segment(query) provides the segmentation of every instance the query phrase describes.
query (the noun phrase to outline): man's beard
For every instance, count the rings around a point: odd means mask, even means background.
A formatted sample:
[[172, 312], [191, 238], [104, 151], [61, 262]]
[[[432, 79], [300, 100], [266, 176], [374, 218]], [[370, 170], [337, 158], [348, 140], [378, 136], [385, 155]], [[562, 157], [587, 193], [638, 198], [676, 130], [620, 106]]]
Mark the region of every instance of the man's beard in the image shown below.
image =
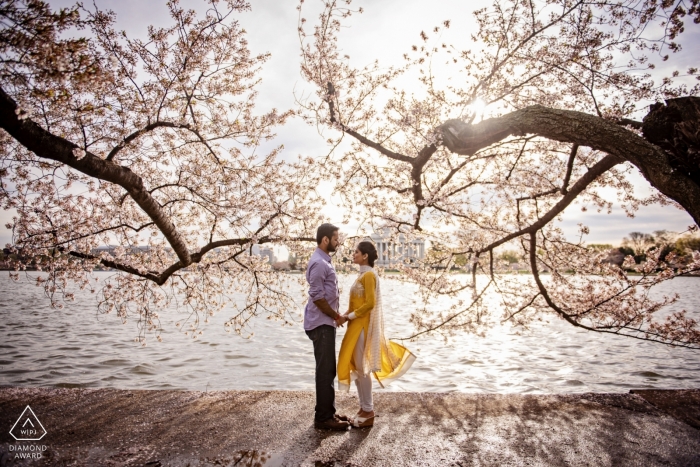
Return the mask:
[[329, 243], [328, 247], [327, 248], [329, 253], [336, 252], [336, 250], [337, 248]]

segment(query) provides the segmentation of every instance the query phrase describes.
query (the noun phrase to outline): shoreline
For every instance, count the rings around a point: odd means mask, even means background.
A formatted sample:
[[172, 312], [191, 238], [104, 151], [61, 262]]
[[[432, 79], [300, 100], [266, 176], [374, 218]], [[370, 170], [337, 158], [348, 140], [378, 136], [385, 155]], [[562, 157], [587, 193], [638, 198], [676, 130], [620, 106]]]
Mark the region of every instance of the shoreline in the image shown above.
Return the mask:
[[[302, 465], [317, 466], [408, 465], [539, 465], [543, 466], [598, 465], [700, 465], [700, 389], [674, 390], [634, 390], [627, 394], [601, 393], [529, 395], [501, 394], [375, 392], [375, 406], [378, 416], [372, 429], [354, 429], [347, 432], [329, 432], [313, 429], [314, 393], [301, 391], [209, 391], [86, 389], [0, 387], [0, 467], [39, 465], [163, 466]], [[40, 441], [15, 441], [9, 433], [28, 404], [47, 432]], [[336, 405], [341, 413], [353, 413], [358, 403], [354, 393], [337, 393]], [[41, 454], [41, 458], [16, 459], [23, 447]]]
[[[494, 274], [499, 275], [527, 276], [533, 274], [527, 270], [512, 271], [500, 271], [496, 270]], [[4, 271], [11, 272], [45, 272], [39, 271], [35, 268], [28, 268], [18, 271], [12, 268], [4, 268], [0, 267], [0, 272]], [[274, 271], [280, 274], [297, 275], [305, 274], [305, 270], [294, 270], [288, 271], [284, 270]], [[385, 270], [382, 274], [388, 276], [403, 276], [404, 274], [399, 271], [393, 270]], [[453, 270], [449, 271], [449, 275], [465, 275], [470, 276], [473, 274], [468, 271]], [[351, 271], [337, 270], [338, 275], [353, 275], [359, 271]], [[103, 272], [110, 273], [119, 271], [116, 269], [93, 269], [92, 272]], [[688, 274], [684, 275], [680, 275], [673, 277], [689, 277], [700, 278], [700, 274]], [[642, 273], [630, 271], [625, 271], [628, 276], [642, 276]], [[550, 275], [550, 271], [540, 271], [538, 275], [543, 276]], [[487, 276], [490, 274], [482, 273], [477, 273], [476, 276]], [[564, 275], [573, 275], [573, 273], [566, 271]], [[435, 270], [434, 273], [443, 272], [445, 270]], [[659, 273], [650, 273], [649, 276], [655, 276]]]

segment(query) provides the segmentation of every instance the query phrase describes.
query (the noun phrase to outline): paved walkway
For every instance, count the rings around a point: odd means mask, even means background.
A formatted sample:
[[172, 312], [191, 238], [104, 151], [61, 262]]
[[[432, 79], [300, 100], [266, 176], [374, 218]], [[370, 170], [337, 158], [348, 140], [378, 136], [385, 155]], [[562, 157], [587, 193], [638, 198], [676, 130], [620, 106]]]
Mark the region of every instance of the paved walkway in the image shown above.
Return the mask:
[[[514, 395], [409, 393], [376, 392], [375, 406], [379, 416], [373, 429], [356, 429], [342, 433], [315, 430], [312, 425], [313, 393], [301, 392], [226, 391], [214, 392], [4, 388], [0, 388], [0, 467], [21, 465], [80, 466], [275, 466], [279, 465], [340, 466], [430, 465], [443, 466], [629, 466], [700, 466], [700, 390], [668, 391], [643, 391], [638, 394]], [[28, 404], [48, 432], [40, 442], [15, 441], [8, 432]], [[350, 413], [358, 404], [353, 394], [342, 395], [336, 401], [341, 412]], [[45, 449], [40, 460], [16, 460], [18, 449], [32, 449]]]

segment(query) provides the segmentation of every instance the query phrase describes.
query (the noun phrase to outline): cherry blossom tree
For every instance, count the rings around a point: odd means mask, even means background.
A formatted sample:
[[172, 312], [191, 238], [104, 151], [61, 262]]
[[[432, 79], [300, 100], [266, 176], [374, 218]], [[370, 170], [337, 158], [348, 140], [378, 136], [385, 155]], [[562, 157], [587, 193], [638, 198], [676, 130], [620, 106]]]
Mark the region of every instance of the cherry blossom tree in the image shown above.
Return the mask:
[[[419, 335], [427, 333], [480, 332], [495, 322], [509, 322], [522, 327], [553, 314], [579, 328], [692, 348], [700, 347], [698, 323], [681, 311], [657, 320], [655, 313], [678, 298], [651, 299], [650, 288], [663, 281], [700, 271], [700, 252], [681, 268], [668, 266], [677, 262], [650, 250], [646, 262], [637, 266], [630, 256], [620, 268], [605, 261], [606, 253], [585, 246], [588, 227], [580, 225], [580, 238], [568, 242], [556, 222], [573, 202], [608, 213], [617, 202], [630, 214], [652, 203], [680, 206], [700, 223], [700, 99], [695, 67], [660, 78], [652, 75], [655, 64], [669, 65], [681, 50], [685, 28], [700, 23], [699, 0], [500, 0], [474, 13], [477, 27], [468, 43], [453, 45], [441, 39], [452, 20], [416, 35], [417, 40], [396, 63], [359, 66], [341, 51], [341, 27], [363, 9], [352, 9], [349, 1], [328, 0], [311, 30], [301, 0], [299, 23], [303, 75], [316, 91], [298, 102], [308, 122], [319, 127], [331, 145], [329, 160], [340, 180], [336, 188], [361, 219], [376, 227], [389, 227], [405, 237], [421, 235], [445, 246], [418, 267], [403, 267], [404, 276], [420, 284], [423, 303], [438, 302], [441, 296], [454, 297], [452, 306], [439, 309], [422, 306], [411, 315]], [[528, 259], [531, 275], [524, 277], [497, 273], [498, 249], [507, 246]], [[637, 171], [651, 184], [653, 195], [641, 198], [635, 194], [631, 175]], [[457, 257], [467, 256], [470, 281], [449, 273]]]
[[[41, 0], [3, 0], [0, 4], [0, 162], [2, 207], [17, 212], [10, 225], [13, 237], [10, 253], [17, 255], [15, 278], [31, 264], [43, 272], [33, 278], [44, 288], [55, 308], [74, 298], [73, 286], [98, 292], [99, 311], [138, 319], [140, 341], [151, 331], [160, 339], [159, 311], [171, 303], [190, 311], [179, 323], [193, 338], [202, 333], [200, 320], [229, 305], [235, 310], [227, 323], [228, 329], [241, 333], [252, 316], [263, 315], [291, 324], [289, 312], [296, 309], [284, 278], [251, 252], [254, 243], [285, 242], [293, 249], [303, 249], [320, 202], [314, 191], [319, 179], [312, 159], [282, 162], [279, 148], [261, 154], [260, 145], [274, 136], [274, 129], [289, 119], [291, 111], [255, 113], [257, 75], [268, 55], [251, 56], [244, 32], [234, 17], [250, 7], [242, 0], [204, 2], [204, 15], [182, 9], [176, 0], [167, 3], [173, 26], [161, 28], [150, 27], [145, 40], [133, 39], [115, 29], [114, 13], [78, 6], [54, 12]], [[108, 284], [97, 284], [92, 270], [99, 265], [118, 270]], [[105, 245], [117, 245], [110, 249], [97, 249]]]

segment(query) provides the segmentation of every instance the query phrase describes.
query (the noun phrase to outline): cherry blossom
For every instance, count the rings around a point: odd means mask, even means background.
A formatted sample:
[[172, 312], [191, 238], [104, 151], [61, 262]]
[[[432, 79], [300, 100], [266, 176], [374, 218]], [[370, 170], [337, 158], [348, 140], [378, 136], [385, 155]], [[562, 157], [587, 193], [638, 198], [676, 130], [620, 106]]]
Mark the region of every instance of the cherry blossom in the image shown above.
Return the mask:
[[[173, 26], [149, 29], [146, 40], [132, 39], [115, 29], [114, 13], [78, 6], [54, 11], [43, 1], [22, 0], [8, 4], [0, 13], [0, 72], [3, 78], [0, 87], [0, 170], [2, 174], [1, 207], [17, 212], [10, 226], [14, 241], [8, 246], [18, 259], [13, 279], [33, 265], [42, 271], [34, 283], [43, 287], [53, 307], [73, 299], [73, 287], [96, 292], [100, 313], [114, 313], [124, 323], [135, 319], [143, 344], [147, 335], [160, 336], [160, 310], [175, 305], [184, 314], [179, 327], [192, 325], [190, 335], [195, 339], [205, 317], [227, 308], [229, 328], [246, 335], [249, 321], [257, 315], [269, 316], [286, 324], [294, 323], [297, 307], [289, 290], [292, 284], [251, 253], [253, 244], [285, 243], [302, 258], [313, 245], [309, 236], [315, 226], [309, 223], [322, 203], [314, 190], [320, 180], [315, 161], [305, 158], [283, 162], [279, 146], [264, 154], [259, 149], [294, 112], [286, 110], [256, 108], [258, 73], [269, 55], [251, 55], [244, 32], [235, 18], [250, 7], [240, 0], [203, 2], [203, 15], [181, 8], [175, 0], [167, 3]], [[118, 271], [106, 281], [98, 282], [92, 271], [99, 265]]]
[[[440, 246], [420, 264], [402, 267], [403, 278], [419, 284], [423, 304], [411, 314], [417, 336], [428, 333], [483, 332], [488, 326], [505, 321], [521, 327], [553, 315], [583, 329], [695, 348], [700, 347], [698, 323], [681, 312], [657, 322], [654, 315], [677, 298], [650, 299], [649, 292], [654, 285], [674, 277], [698, 273], [697, 252], [689, 253], [683, 262], [651, 252], [642, 266], [629, 259], [620, 267], [605, 262], [607, 255], [585, 245], [588, 226], [580, 226], [578, 240], [567, 240], [556, 222], [574, 201], [586, 208], [608, 213], [617, 202], [630, 214], [654, 201], [680, 206], [700, 222], [700, 173], [695, 155], [700, 148], [697, 132], [700, 110], [695, 66], [683, 74], [675, 71], [656, 83], [650, 72], [680, 50], [688, 18], [694, 25], [700, 22], [699, 1], [609, 0], [499, 1], [474, 13], [478, 29], [468, 42], [454, 45], [443, 42], [440, 34], [455, 25], [451, 20], [416, 33], [416, 41], [395, 64], [377, 63], [359, 67], [341, 52], [340, 30], [359, 12], [349, 1], [325, 1], [315, 24], [304, 17], [307, 6], [300, 2], [299, 34], [303, 58], [300, 71], [316, 92], [298, 103], [308, 123], [329, 128], [329, 163], [340, 177], [336, 190], [359, 219], [370, 219], [374, 228], [391, 228], [395, 239], [421, 236]], [[531, 276], [505, 275], [496, 258], [500, 248], [517, 248]], [[629, 175], [639, 170], [655, 191], [649, 198], [637, 198]], [[437, 310], [429, 305], [443, 296], [454, 297], [452, 306]], [[459, 258], [472, 278], [449, 273]], [[672, 121], [672, 111], [684, 116]]]

